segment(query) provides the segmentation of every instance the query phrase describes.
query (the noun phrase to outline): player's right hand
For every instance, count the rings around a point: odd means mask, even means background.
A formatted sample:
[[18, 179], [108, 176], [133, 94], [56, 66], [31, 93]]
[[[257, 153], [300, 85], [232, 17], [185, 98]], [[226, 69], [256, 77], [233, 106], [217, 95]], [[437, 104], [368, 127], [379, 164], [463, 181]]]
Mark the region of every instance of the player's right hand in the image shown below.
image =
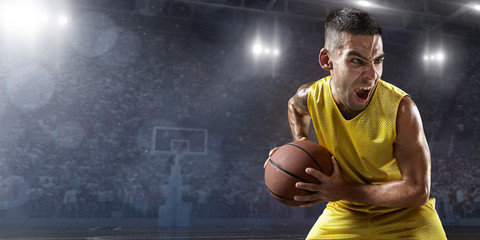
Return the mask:
[[[270, 151], [267, 160], [265, 162], [263, 167], [265, 168], [266, 165], [269, 159], [279, 147], [276, 147]], [[307, 138], [305, 137], [301, 137], [303, 138], [299, 139], [299, 141], [307, 140]]]
[[263, 167], [265, 168], [268, 161], [275, 151], [278, 150], [279, 147], [276, 147], [270, 151], [268, 157], [270, 157], [266, 159], [268, 160], [266, 160]]

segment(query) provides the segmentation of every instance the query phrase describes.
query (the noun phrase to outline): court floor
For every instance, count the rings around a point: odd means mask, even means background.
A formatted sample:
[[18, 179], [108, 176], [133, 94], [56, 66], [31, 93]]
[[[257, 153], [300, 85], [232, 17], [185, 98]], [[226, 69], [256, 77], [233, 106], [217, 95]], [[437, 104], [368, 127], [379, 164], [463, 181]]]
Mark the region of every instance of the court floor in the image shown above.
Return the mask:
[[[159, 239], [172, 239], [176, 240], [199, 239], [240, 239], [244, 240], [255, 239], [275, 239], [279, 240], [288, 239], [304, 239], [308, 229], [303, 227], [291, 227], [279, 226], [277, 227], [237, 227], [233, 228], [219, 227], [187, 227], [179, 228], [157, 227], [102, 227], [80, 228], [22, 228], [18, 227], [10, 228], [0, 228], [0, 239], [15, 239], [22, 240], [26, 239], [33, 240], [83, 239], [100, 240], [125, 240], [136, 239], [140, 240]], [[447, 236], [449, 240], [476, 240], [480, 239], [480, 226], [476, 227], [446, 227]]]

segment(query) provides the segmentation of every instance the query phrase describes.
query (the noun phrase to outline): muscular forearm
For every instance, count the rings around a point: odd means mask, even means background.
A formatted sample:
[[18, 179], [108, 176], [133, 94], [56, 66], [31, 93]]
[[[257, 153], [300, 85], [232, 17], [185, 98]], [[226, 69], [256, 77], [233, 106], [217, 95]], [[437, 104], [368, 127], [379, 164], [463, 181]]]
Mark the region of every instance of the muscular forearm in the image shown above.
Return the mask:
[[429, 195], [429, 187], [422, 184], [415, 184], [402, 180], [389, 182], [384, 184], [374, 185], [347, 184], [344, 190], [346, 193], [345, 200], [379, 206], [400, 208], [411, 207], [416, 207], [424, 205], [428, 201]]
[[304, 137], [308, 139], [308, 134], [310, 123], [310, 117], [308, 114], [299, 112], [295, 106], [294, 103], [294, 98], [291, 98], [288, 103], [288, 118], [290, 127], [294, 140], [299, 140]]

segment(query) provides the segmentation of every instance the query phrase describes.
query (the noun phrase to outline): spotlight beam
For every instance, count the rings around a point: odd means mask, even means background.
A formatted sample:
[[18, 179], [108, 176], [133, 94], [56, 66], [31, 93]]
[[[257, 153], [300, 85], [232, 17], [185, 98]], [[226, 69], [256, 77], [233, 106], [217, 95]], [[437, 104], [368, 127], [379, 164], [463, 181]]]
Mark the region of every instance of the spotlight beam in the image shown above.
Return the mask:
[[278, 0], [270, 0], [270, 1], [265, 10], [266, 13], [270, 12], [272, 8], [275, 4], [277, 1]]
[[458, 9], [454, 12], [449, 15], [449, 16], [445, 18], [444, 23], [450, 22], [450, 21], [454, 20], [454, 19], [468, 11], [468, 6], [462, 6], [462, 7]]

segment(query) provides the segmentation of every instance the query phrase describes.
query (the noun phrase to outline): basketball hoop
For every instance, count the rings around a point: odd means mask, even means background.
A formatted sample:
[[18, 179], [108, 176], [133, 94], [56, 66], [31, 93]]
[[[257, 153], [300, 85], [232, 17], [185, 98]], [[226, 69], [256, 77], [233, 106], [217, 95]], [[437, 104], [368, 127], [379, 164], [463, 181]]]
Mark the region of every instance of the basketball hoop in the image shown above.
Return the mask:
[[207, 139], [208, 133], [206, 129], [182, 128], [158, 127], [153, 127], [151, 154], [172, 154], [176, 155], [180, 154], [187, 155], [207, 155]]

